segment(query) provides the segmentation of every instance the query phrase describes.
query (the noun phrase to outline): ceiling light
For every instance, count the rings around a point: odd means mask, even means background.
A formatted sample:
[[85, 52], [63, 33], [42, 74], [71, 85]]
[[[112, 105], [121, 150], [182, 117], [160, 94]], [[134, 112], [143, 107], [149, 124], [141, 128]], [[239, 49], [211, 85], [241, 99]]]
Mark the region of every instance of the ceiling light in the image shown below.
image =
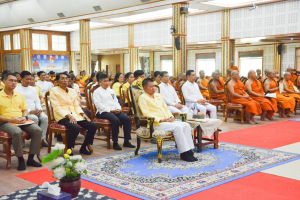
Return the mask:
[[211, 1], [203, 2], [198, 2], [201, 4], [205, 4], [217, 6], [224, 7], [235, 7], [248, 5], [254, 3], [252, 4], [257, 3], [274, 2], [278, 0], [209, 0]]
[[256, 3], [254, 3], [250, 6], [249, 11], [251, 11], [258, 8], [259, 7], [254, 4]]
[[64, 18], [66, 16], [62, 13], [57, 13], [57, 14], [60, 18]]
[[97, 6], [93, 6], [93, 9], [98, 12], [99, 11], [103, 10], [102, 9], [99, 5]]
[[28, 21], [32, 23], [36, 21], [33, 20], [33, 18], [28, 18]]
[[[172, 8], [167, 8], [169, 9], [166, 9], [155, 11], [139, 14], [132, 15], [128, 16], [115, 18], [107, 19], [104, 21], [110, 21], [119, 22], [130, 23], [143, 21], [147, 21], [156, 19], [167, 18], [171, 18], [173, 13]], [[189, 13], [196, 13], [205, 11], [206, 10], [193, 9], [189, 8]]]
[[[62, 32], [78, 31], [79, 29], [79, 23], [75, 23], [71, 24], [62, 23], [60, 24], [55, 24], [50, 26], [46, 26], [34, 27], [31, 29], [38, 29], [54, 31], [64, 31]], [[104, 23], [100, 23], [90, 22], [90, 28], [99, 28], [104, 27], [111, 26], [114, 24]]]

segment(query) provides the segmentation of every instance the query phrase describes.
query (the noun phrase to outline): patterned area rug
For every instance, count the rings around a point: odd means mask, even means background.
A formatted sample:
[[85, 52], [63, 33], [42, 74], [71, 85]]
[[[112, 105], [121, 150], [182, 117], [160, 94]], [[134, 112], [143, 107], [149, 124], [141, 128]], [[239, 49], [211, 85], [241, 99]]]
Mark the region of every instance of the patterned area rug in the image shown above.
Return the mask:
[[162, 163], [158, 163], [157, 158], [156, 146], [141, 149], [138, 156], [134, 156], [134, 151], [129, 151], [100, 157], [87, 160], [88, 168], [88, 175], [82, 177], [82, 179], [123, 192], [136, 197], [144, 199], [178, 199], [225, 183], [254, 173], [270, 167], [292, 161], [300, 158], [300, 155], [283, 152], [240, 145], [220, 142], [219, 149], [213, 149], [212, 145], [205, 146], [202, 153], [194, 153], [200, 161], [190, 163], [181, 161], [178, 152], [173, 143], [168, 143], [163, 146], [163, 154]]

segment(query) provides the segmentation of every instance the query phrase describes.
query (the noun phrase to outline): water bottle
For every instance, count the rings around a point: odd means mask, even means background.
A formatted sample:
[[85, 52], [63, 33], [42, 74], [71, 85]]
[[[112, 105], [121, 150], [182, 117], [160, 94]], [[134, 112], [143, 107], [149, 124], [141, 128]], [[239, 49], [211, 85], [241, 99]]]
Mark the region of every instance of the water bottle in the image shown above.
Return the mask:
[[198, 113], [197, 106], [195, 102], [194, 104], [194, 108], [193, 115], [197, 115]]

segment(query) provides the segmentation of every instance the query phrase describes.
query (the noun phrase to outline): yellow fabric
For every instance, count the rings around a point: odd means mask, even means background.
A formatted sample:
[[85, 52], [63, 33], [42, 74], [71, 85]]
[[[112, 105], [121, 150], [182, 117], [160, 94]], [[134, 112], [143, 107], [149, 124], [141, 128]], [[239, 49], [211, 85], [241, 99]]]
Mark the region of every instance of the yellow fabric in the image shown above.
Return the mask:
[[34, 86], [37, 91], [37, 93], [40, 99], [41, 96], [43, 96], [41, 90], [42, 89], [38, 86]]
[[50, 93], [50, 101], [53, 109], [54, 117], [57, 123], [60, 119], [66, 118], [66, 115], [70, 114], [75, 117], [77, 121], [82, 120], [83, 120], [83, 118], [80, 113], [84, 113], [80, 106], [79, 105], [77, 98], [78, 98], [78, 95], [75, 89], [67, 88], [67, 92], [61, 88], [57, 86], [58, 87], [51, 88]]
[[[123, 83], [122, 90], [123, 88], [123, 93], [124, 93], [129, 89], [130, 85], [127, 81], [124, 85]], [[128, 103], [127, 98], [125, 98], [125, 104]], [[130, 99], [130, 95], [128, 92], [129, 97]]]
[[134, 86], [136, 86], [140, 88], [141, 89], [143, 89], [142, 84], [143, 79], [140, 77], [131, 84]]
[[3, 88], [4, 90], [5, 86], [4, 83], [1, 81], [0, 88]]
[[149, 95], [145, 93], [141, 95], [140, 95], [138, 100], [138, 104], [144, 116], [150, 117], [154, 117], [155, 119], [153, 127], [154, 126], [155, 127], [160, 125], [159, 121], [163, 119], [169, 118], [173, 116], [172, 114], [167, 107], [167, 106], [163, 98], [159, 93], [155, 93], [153, 98]]
[[20, 93], [15, 91], [14, 90], [12, 98], [10, 98], [3, 89], [1, 92], [0, 90], [0, 116], [7, 118], [18, 118], [22, 117], [22, 111], [27, 109], [27, 107], [24, 96]]
[[86, 75], [85, 76], [81, 76], [81, 81], [82, 79], [84, 83], [89, 77]]
[[156, 86], [159, 86], [159, 82], [158, 84], [155, 80], [154, 83]]
[[112, 88], [115, 92], [115, 93], [118, 97], [120, 95], [120, 91], [119, 91], [121, 84], [122, 83], [117, 82], [113, 84], [113, 88]]
[[53, 81], [57, 78], [55, 76], [53, 77], [49, 76], [49, 79]]

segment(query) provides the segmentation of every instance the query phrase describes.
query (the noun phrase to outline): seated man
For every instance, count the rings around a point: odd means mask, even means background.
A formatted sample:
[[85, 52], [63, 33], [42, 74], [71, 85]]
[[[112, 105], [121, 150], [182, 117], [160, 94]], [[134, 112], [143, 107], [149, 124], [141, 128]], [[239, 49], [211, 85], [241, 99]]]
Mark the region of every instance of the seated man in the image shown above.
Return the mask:
[[255, 72], [254, 70], [250, 70], [248, 74], [248, 79], [245, 84], [245, 86], [247, 90], [247, 92], [250, 96], [252, 98], [256, 101], [260, 103], [261, 105], [262, 111], [263, 109], [264, 114], [266, 114], [266, 118], [270, 120], [273, 120], [272, 116], [277, 112], [277, 103], [275, 99], [271, 98], [266, 98], [265, 94], [262, 87], [262, 83], [258, 80], [255, 78], [257, 77]]
[[189, 108], [185, 107], [187, 106], [182, 105], [175, 90], [173, 86], [172, 86], [168, 83], [169, 79], [169, 76], [167, 71], [162, 71], [160, 76], [162, 77], [162, 81], [159, 85], [160, 89], [160, 93], [164, 100], [167, 105], [167, 106], [171, 113], [177, 113], [175, 112], [182, 113], [187, 113], [189, 112]]
[[13, 125], [12, 123], [17, 124], [24, 124], [28, 118], [28, 114], [27, 107], [24, 96], [20, 93], [15, 91], [14, 90], [17, 84], [17, 80], [16, 76], [12, 73], [7, 73], [3, 75], [2, 79], [6, 87], [0, 92], [1, 101], [0, 102], [0, 131], [4, 131], [10, 135], [12, 139], [12, 143], [15, 153], [16, 157], [18, 157], [19, 164], [16, 170], [26, 170], [25, 162], [23, 156], [23, 141], [22, 137], [25, 130], [31, 136], [30, 149], [28, 158], [27, 162], [27, 166], [39, 167], [43, 166], [34, 160], [34, 155], [39, 154], [40, 150], [40, 145], [42, 133], [42, 129], [35, 124], [26, 125], [18, 126]]
[[212, 90], [212, 99], [224, 100], [222, 101], [226, 102], [226, 97], [224, 93], [224, 83], [220, 82], [219, 78], [220, 74], [216, 71], [215, 70], [212, 74], [213, 81], [210, 84], [210, 86]]
[[154, 81], [155, 85], [159, 86], [158, 85], [162, 82], [161, 81], [160, 71], [155, 71], [154, 74]]
[[227, 87], [230, 95], [231, 102], [239, 104], [242, 104], [243, 107], [247, 107], [245, 109], [246, 121], [251, 124], [257, 124], [257, 123], [254, 119], [255, 114], [256, 115], [260, 115], [262, 111], [259, 103], [251, 98], [249, 96], [246, 92], [246, 88], [243, 83], [239, 80], [239, 75], [238, 71], [234, 70], [233, 70], [231, 74], [231, 79], [228, 83]]
[[205, 72], [202, 70], [200, 70], [199, 73], [199, 80], [198, 78], [197, 82], [200, 88], [200, 93], [201, 91], [202, 96], [208, 100], [210, 99], [208, 88], [208, 82], [209, 82], [205, 77]]
[[25, 98], [26, 103], [28, 108], [28, 118], [33, 121], [34, 121], [37, 126], [38, 124], [43, 131], [42, 136], [43, 141], [42, 146], [44, 147], [48, 147], [48, 144], [44, 141], [46, 141], [46, 136], [48, 125], [48, 119], [47, 115], [42, 112], [42, 109], [39, 97], [36, 91], [36, 89], [30, 86], [31, 81], [32, 77], [31, 73], [27, 71], [24, 71], [20, 74], [22, 82], [22, 85], [17, 86], [15, 90], [16, 91], [22, 94]]
[[[261, 71], [261, 69], [257, 69], [256, 72], [257, 74], [256, 79], [260, 81], [262, 80]], [[248, 75], [249, 75], [249, 74], [248, 73]]]
[[[174, 122], [174, 117], [168, 109], [166, 104], [163, 100], [162, 96], [158, 93], [155, 93], [155, 85], [152, 79], [147, 78], [142, 82], [144, 89], [145, 93], [140, 96], [139, 95], [138, 104], [144, 116], [151, 117], [155, 118], [153, 126], [154, 126], [154, 130], [161, 130], [173, 132], [179, 153], [182, 160], [189, 162], [193, 162], [198, 160], [192, 155], [190, 150], [194, 149], [194, 145], [191, 133], [191, 128], [189, 124], [184, 122], [178, 121]], [[198, 88], [199, 94], [200, 92]]]
[[41, 80], [37, 81], [35, 85], [40, 87], [42, 92], [43, 97], [45, 96], [46, 92], [47, 92], [53, 87], [54, 87], [53, 83], [51, 82], [46, 81], [45, 76], [46, 78], [46, 73], [43, 71], [41, 71], [36, 74], [38, 75], [40, 79]]
[[238, 71], [239, 73], [239, 70], [237, 66], [234, 66], [234, 62], [232, 61], [230, 61], [229, 65], [229, 69]]
[[108, 86], [110, 85], [108, 76], [105, 74], [100, 74], [97, 78], [99, 83], [100, 87], [95, 90], [93, 94], [93, 102], [96, 108], [97, 108], [97, 112], [96, 117], [100, 119], [105, 119], [109, 120], [112, 124], [112, 131], [113, 149], [118, 150], [123, 150], [118, 144], [118, 137], [120, 125], [121, 122], [123, 125], [124, 136], [124, 140], [123, 147], [136, 148], [128, 141], [131, 140], [131, 121], [129, 117], [125, 114], [121, 112], [121, 107], [116, 96], [115, 91]]
[[56, 74], [56, 81], [58, 85], [50, 90], [50, 98], [51, 104], [53, 109], [54, 117], [57, 123], [65, 126], [69, 131], [67, 146], [69, 149], [74, 148], [75, 142], [80, 130], [77, 124], [84, 128], [88, 130], [86, 134], [84, 142], [80, 149], [80, 154], [91, 155], [91, 152], [87, 148], [88, 145], [92, 145], [97, 128], [97, 125], [90, 120], [84, 113], [79, 104], [77, 100], [78, 96], [77, 92], [73, 89], [68, 87], [68, 83], [69, 79], [67, 74], [61, 73]]
[[186, 103], [185, 103], [187, 107], [194, 108], [195, 105], [199, 111], [205, 116], [206, 116], [206, 111], [207, 109], [210, 113], [210, 118], [215, 119], [217, 119], [216, 106], [210, 104], [206, 102], [199, 90], [197, 83], [195, 83], [195, 80], [196, 76], [194, 71], [192, 70], [188, 70], [186, 74], [187, 76], [187, 80], [182, 87], [182, 92], [185, 99]]
[[286, 71], [287, 72], [291, 73], [290, 74], [290, 82], [291, 80], [294, 84], [295, 79], [297, 79], [297, 74], [296, 76], [293, 72], [294, 69], [290, 67], [288, 67]]
[[278, 104], [279, 102], [282, 109], [281, 114], [283, 118], [291, 116], [289, 114], [293, 113], [295, 106], [295, 101], [293, 97], [286, 97], [282, 94], [286, 94], [286, 92], [284, 90], [281, 94], [279, 91], [278, 82], [274, 79], [275, 75], [274, 71], [270, 70], [267, 73], [267, 79], [264, 84], [265, 90], [271, 93], [276, 93], [276, 100]]
[[294, 88], [294, 82], [291, 81], [291, 76], [290, 72], [286, 72], [285, 74], [284, 72], [284, 77], [283, 82], [284, 90], [288, 93], [284, 96], [293, 97], [296, 101], [297, 99], [299, 106], [300, 104], [300, 92], [296, 92]]
[[219, 71], [218, 69], [214, 71], [219, 74], [219, 81], [222, 82], [220, 83], [224, 85], [224, 83], [225, 83], [221, 73], [220, 70]]
[[136, 86], [140, 88], [141, 89], [143, 89], [142, 84], [142, 82], [145, 78], [144, 72], [141, 70], [136, 70], [134, 73], [134, 77], [136, 80], [131, 84], [134, 86]]

